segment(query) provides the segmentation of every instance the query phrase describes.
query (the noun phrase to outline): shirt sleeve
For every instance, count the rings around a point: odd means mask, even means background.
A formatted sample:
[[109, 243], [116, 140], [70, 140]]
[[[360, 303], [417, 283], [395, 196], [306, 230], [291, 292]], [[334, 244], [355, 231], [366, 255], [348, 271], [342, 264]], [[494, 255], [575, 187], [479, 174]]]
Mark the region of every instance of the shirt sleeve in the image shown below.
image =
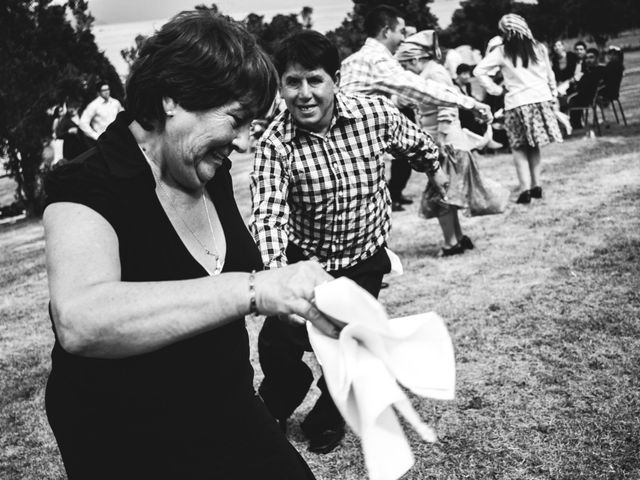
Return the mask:
[[256, 151], [254, 159], [254, 168], [250, 176], [250, 190], [252, 201], [252, 213], [249, 221], [250, 230], [259, 249], [265, 269], [277, 268], [287, 265], [286, 249], [288, 242], [288, 230], [289, 208], [288, 204], [289, 170], [286, 157], [278, 153], [274, 144], [268, 140], [261, 142]]
[[473, 72], [474, 76], [478, 79], [479, 83], [485, 88], [490, 95], [498, 96], [503, 93], [503, 89], [499, 86], [489, 77], [489, 73], [496, 68], [502, 68], [502, 61], [503, 57], [501, 52], [501, 48], [496, 48], [489, 53], [475, 68]]
[[394, 58], [380, 60], [375, 66], [375, 76], [372, 81], [374, 89], [389, 96], [396, 95], [403, 104], [429, 104], [441, 106], [455, 106], [465, 109], [472, 109], [476, 103], [473, 98], [463, 95], [455, 88], [440, 84], [432, 80], [423, 78], [402, 68]]
[[389, 127], [390, 142], [389, 153], [406, 158], [413, 170], [423, 172], [432, 170], [437, 165], [438, 155], [438, 147], [429, 134], [412, 122], [404, 115], [385, 99], [384, 100], [389, 113]]
[[80, 118], [79, 128], [90, 138], [97, 141], [98, 136], [97, 132], [91, 127], [91, 121], [95, 115], [96, 109], [94, 102], [91, 102], [85, 109], [82, 114]]

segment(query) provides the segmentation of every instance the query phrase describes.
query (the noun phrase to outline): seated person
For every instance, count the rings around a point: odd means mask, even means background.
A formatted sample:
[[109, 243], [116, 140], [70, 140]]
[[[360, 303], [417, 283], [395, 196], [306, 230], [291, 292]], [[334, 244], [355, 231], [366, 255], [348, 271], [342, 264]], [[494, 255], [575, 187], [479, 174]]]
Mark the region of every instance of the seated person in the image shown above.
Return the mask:
[[607, 103], [611, 100], [618, 99], [619, 95], [620, 86], [624, 70], [624, 55], [620, 47], [614, 46], [610, 46], [605, 54], [606, 62], [604, 69], [604, 87], [600, 93], [602, 97]]
[[576, 53], [566, 51], [564, 44], [560, 39], [554, 43], [553, 50], [553, 54], [551, 55], [552, 69], [555, 75], [559, 95], [566, 95], [571, 83], [575, 76], [578, 63], [578, 57]]
[[[567, 97], [567, 107], [582, 107], [591, 105], [597, 90], [604, 78], [604, 67], [598, 64], [599, 51], [594, 48], [589, 48], [586, 53], [583, 68], [582, 77], [576, 82], [574, 92]], [[578, 111], [572, 111], [570, 115], [571, 121], [572, 128], [582, 128], [582, 114]]]

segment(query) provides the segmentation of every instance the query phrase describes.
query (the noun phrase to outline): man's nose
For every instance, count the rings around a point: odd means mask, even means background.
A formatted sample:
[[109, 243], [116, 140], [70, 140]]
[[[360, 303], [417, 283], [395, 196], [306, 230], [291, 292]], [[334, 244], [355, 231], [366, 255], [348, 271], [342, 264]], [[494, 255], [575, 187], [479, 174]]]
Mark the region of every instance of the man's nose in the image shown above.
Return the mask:
[[234, 149], [241, 153], [248, 151], [250, 144], [250, 125], [247, 121], [242, 127], [240, 127], [236, 136], [232, 143]]

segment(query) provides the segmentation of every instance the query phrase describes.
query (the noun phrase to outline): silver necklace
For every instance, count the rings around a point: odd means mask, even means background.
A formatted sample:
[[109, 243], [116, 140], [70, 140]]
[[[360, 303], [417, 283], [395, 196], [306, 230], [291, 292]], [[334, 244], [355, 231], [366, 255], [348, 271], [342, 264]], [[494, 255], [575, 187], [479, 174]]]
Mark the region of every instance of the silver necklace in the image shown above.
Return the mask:
[[205, 191], [202, 192], [202, 200], [209, 226], [212, 240], [213, 250], [210, 250], [200, 239], [179, 213], [175, 206], [172, 198], [164, 188], [160, 178], [156, 174], [149, 158], [147, 155], [145, 150], [141, 146], [141, 149], [147, 161], [150, 165], [152, 173], [161, 192], [168, 201], [170, 207], [186, 228], [201, 247], [206, 255], [213, 257], [215, 260], [215, 267], [213, 275], [221, 273], [223, 266], [220, 256], [217, 250], [217, 248], [214, 231], [205, 197]]

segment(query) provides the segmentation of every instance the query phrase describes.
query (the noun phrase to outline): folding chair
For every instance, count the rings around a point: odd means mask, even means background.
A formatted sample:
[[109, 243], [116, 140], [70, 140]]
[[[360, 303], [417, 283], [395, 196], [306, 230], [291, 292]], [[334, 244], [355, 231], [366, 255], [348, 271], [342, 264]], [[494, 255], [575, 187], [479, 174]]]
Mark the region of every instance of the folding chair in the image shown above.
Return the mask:
[[617, 110], [619, 110], [621, 116], [623, 121], [624, 125], [627, 126], [626, 115], [625, 117], [624, 111], [619, 99], [620, 85], [621, 82], [611, 88], [610, 88], [607, 95], [600, 94], [598, 101], [604, 120], [604, 112], [603, 108], [610, 105], [613, 111], [614, 116], [617, 123], [620, 124]]
[[[602, 83], [596, 90], [590, 105], [569, 107], [567, 111], [569, 115], [574, 111], [580, 112], [582, 116], [582, 121], [585, 129], [589, 131], [594, 129], [598, 135], [601, 135], [601, 130], [600, 123], [597, 112], [597, 108], [600, 108], [604, 122], [604, 112], [598, 100], [601, 90], [605, 87]], [[590, 113], [592, 113], [591, 117], [592, 117], [590, 122]]]

